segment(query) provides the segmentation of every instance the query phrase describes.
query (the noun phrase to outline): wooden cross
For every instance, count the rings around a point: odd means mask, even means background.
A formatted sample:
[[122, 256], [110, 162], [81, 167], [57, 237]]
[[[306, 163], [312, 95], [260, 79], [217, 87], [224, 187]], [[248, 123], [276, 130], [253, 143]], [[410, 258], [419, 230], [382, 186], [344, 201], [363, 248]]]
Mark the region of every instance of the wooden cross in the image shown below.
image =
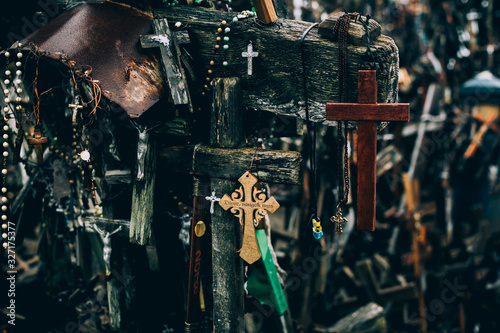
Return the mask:
[[409, 121], [409, 103], [387, 103], [381, 104], [377, 103], [377, 90], [376, 71], [372, 70], [360, 70], [358, 73], [358, 103], [327, 103], [326, 110], [326, 116], [327, 120], [343, 121], [358, 121], [358, 161], [357, 216], [357, 229], [373, 231], [375, 227], [376, 180], [377, 131], [376, 126], [376, 121]]
[[257, 57], [258, 56], [258, 52], [253, 52], [253, 46], [251, 42], [250, 42], [247, 47], [247, 52], [242, 52], [242, 57], [246, 57], [247, 59], [248, 68], [247, 73], [248, 75], [252, 75], [253, 73], [253, 63], [252, 61], [253, 57]]
[[244, 230], [243, 243], [240, 252], [240, 257], [250, 264], [258, 260], [261, 256], [256, 237], [254, 219], [258, 221], [264, 217], [269, 212], [274, 213], [280, 206], [273, 197], [266, 200], [266, 195], [260, 191], [253, 187], [258, 182], [257, 178], [247, 171], [237, 180], [243, 185], [230, 195], [225, 194], [219, 202], [220, 206], [225, 210], [231, 209], [231, 213], [235, 214], [235, 216], [239, 218], [240, 224], [244, 225]]
[[153, 20], [154, 35], [146, 35], [140, 36], [140, 41], [142, 49], [154, 48], [159, 47], [161, 54], [161, 59], [167, 78], [173, 103], [176, 105], [191, 105], [186, 78], [184, 74], [180, 59], [180, 50], [177, 41], [168, 26], [167, 19], [157, 19]]
[[39, 165], [43, 165], [43, 154], [42, 145], [48, 142], [48, 138], [47, 137], [43, 137], [43, 134], [41, 130], [35, 130], [34, 137], [29, 137], [27, 142], [31, 145], [35, 145], [35, 150], [37, 157], [37, 164]]

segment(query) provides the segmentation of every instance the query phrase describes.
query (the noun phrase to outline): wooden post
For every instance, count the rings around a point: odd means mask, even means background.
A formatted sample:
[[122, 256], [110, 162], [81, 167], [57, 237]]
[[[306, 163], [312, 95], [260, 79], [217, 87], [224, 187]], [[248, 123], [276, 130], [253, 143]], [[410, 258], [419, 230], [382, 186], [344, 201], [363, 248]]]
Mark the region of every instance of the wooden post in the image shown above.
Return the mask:
[[[244, 332], [244, 294], [243, 285], [244, 281], [243, 262], [236, 252], [241, 248], [242, 234], [242, 229], [237, 220], [229, 213], [225, 211], [217, 204], [212, 217], [212, 250], [213, 280], [214, 332]], [[235, 78], [225, 78], [213, 80], [212, 125], [212, 130], [210, 140], [213, 145], [223, 148], [235, 148], [243, 141], [243, 132], [242, 111], [240, 107], [241, 93], [239, 80]], [[211, 182], [211, 189], [219, 193], [232, 193], [237, 185], [234, 181], [213, 178]]]
[[130, 227], [130, 242], [139, 245], [147, 245], [150, 241], [152, 231], [151, 227], [153, 219], [153, 211], [156, 168], [156, 147], [154, 138], [150, 137], [149, 138], [146, 155], [144, 161], [144, 178], [141, 180], [135, 179], [134, 181]]
[[258, 19], [263, 22], [267, 24], [274, 23], [277, 19], [277, 17], [273, 2], [272, 0], [254, 0], [253, 2], [257, 16]]

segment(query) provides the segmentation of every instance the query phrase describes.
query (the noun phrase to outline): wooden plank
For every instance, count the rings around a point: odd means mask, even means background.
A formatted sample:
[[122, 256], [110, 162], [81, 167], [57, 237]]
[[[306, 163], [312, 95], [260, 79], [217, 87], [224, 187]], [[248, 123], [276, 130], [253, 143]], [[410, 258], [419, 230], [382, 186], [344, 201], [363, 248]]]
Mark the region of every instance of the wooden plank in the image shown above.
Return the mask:
[[[193, 56], [199, 73], [206, 73], [211, 59], [216, 62], [212, 68], [215, 75], [227, 77], [241, 77], [242, 103], [248, 107], [301, 118], [305, 118], [305, 103], [303, 87], [300, 83], [304, 74], [301, 65], [301, 48], [300, 39], [303, 33], [312, 23], [289, 20], [280, 20], [278, 24], [263, 29], [257, 26], [253, 20], [242, 20], [230, 24], [230, 48], [214, 56], [214, 34], [222, 20], [231, 21], [236, 14], [183, 6], [179, 6], [157, 12], [160, 17], [165, 17], [172, 22], [182, 21], [191, 37], [191, 44], [197, 52]], [[308, 92], [308, 98], [310, 114], [313, 121], [322, 122], [326, 120], [325, 106], [327, 102], [338, 100], [337, 58], [338, 44], [320, 36], [316, 27], [309, 32], [304, 42], [305, 58]], [[372, 42], [371, 47], [382, 67], [377, 72], [379, 86], [378, 101], [385, 103], [397, 102], [398, 70], [398, 50], [393, 40], [386, 36], [381, 35]], [[348, 102], [357, 102], [357, 83], [358, 69], [372, 68], [372, 59], [366, 56], [366, 44], [358, 45], [350, 44], [347, 49], [350, 62], [348, 77]], [[241, 52], [245, 51], [250, 39], [255, 51], [259, 53], [259, 57], [253, 59], [254, 75], [247, 76], [246, 58], [241, 57]], [[229, 66], [222, 66], [222, 59], [229, 61]], [[334, 121], [328, 121], [327, 125], [335, 125]]]
[[147, 150], [144, 162], [144, 180], [139, 180], [135, 179], [133, 188], [132, 203], [130, 226], [130, 231], [129, 235], [131, 244], [146, 245], [149, 243], [152, 231], [151, 227], [153, 220], [153, 210], [156, 174], [156, 146], [154, 138], [150, 136], [149, 138]]
[[350, 103], [327, 103], [327, 118], [331, 120], [343, 121], [347, 120], [356, 121], [400, 121], [409, 122], [409, 104], [407, 103], [366, 104]]
[[274, 23], [277, 19], [277, 15], [275, 10], [274, 5], [272, 0], [254, 0], [253, 3], [257, 17], [259, 20], [266, 24]]
[[[194, 172], [196, 176], [201, 177], [208, 176], [216, 178], [220, 178], [236, 180], [248, 169], [255, 154], [255, 149], [249, 148], [229, 149], [215, 148], [201, 145], [196, 147], [196, 151], [194, 161]], [[300, 152], [272, 150], [260, 150], [255, 156], [255, 161], [252, 173], [263, 182], [301, 185], [303, 176], [302, 171], [302, 157]], [[174, 146], [170, 147], [161, 147], [158, 153], [158, 157], [166, 162], [168, 168], [176, 172], [193, 172], [193, 155], [195, 146]]]
[[[214, 332], [245, 332], [244, 317], [244, 264], [236, 252], [241, 248], [242, 238], [242, 228], [239, 222], [231, 213], [224, 211], [220, 205], [215, 205], [211, 219], [212, 233], [213, 304], [213, 326]], [[239, 79], [235, 78], [213, 80], [213, 99], [212, 106], [219, 109], [212, 108], [212, 112], [218, 116], [227, 119], [227, 123], [216, 122], [213, 126], [221, 126], [236, 127], [242, 131], [222, 131], [214, 128], [211, 135], [211, 142], [218, 146], [228, 145], [232, 147], [243, 140], [243, 131], [242, 116], [234, 116], [230, 115], [237, 112], [242, 113], [239, 100], [234, 98], [242, 93], [236, 90], [240, 89]], [[235, 181], [212, 178], [211, 183], [211, 190], [217, 193], [232, 193], [236, 187]], [[225, 155], [226, 168], [232, 161]], [[202, 156], [196, 155], [195, 160], [203, 160]]]
[[[358, 45], [362, 45], [367, 43], [367, 36], [365, 28], [359, 20], [351, 20], [349, 27], [349, 32], [347, 42], [349, 44]], [[322, 36], [326, 38], [333, 38], [332, 33], [337, 20], [345, 13], [343, 12], [337, 12], [328, 17], [328, 18], [319, 24], [318, 29], [318, 33]], [[372, 19], [370, 19], [368, 25], [370, 40], [376, 40], [377, 37], [381, 35], [381, 27], [379, 23]], [[366, 20], [366, 16], [361, 16], [361, 19]]]
[[213, 147], [236, 148], [243, 142], [243, 113], [241, 107], [241, 88], [239, 80], [232, 78], [224, 80], [220, 79], [214, 80], [213, 91], [213, 97], [211, 107], [211, 122], [210, 145]]
[[161, 59], [168, 83], [172, 100], [175, 105], [190, 105], [190, 100], [187, 83], [180, 60], [180, 51], [178, 43], [168, 26], [167, 19], [156, 19], [152, 22], [155, 35], [140, 36], [141, 47], [144, 49], [159, 47], [161, 54]]
[[357, 229], [360, 230], [374, 231], [375, 227], [376, 185], [376, 162], [377, 142], [376, 135], [377, 131], [375, 122], [358, 122], [358, 166], [357, 205]]
[[[230, 213], [225, 211], [217, 204], [212, 215], [212, 254], [213, 276], [213, 314], [214, 332], [244, 332], [245, 328], [243, 317], [244, 292], [243, 287], [244, 282], [243, 261], [239, 256], [237, 252], [241, 247], [242, 241], [242, 228], [236, 218]], [[211, 188], [218, 193], [232, 193], [236, 187], [236, 183], [228, 180], [211, 179]]]

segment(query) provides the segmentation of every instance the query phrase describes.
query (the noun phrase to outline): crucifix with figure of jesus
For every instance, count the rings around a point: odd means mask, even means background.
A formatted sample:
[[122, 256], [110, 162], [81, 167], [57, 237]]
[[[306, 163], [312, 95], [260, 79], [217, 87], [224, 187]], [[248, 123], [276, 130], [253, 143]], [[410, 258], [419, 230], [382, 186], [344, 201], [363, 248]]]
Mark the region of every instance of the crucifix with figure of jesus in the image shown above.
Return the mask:
[[326, 110], [326, 119], [337, 121], [358, 121], [358, 168], [357, 191], [357, 230], [375, 231], [376, 184], [377, 129], [376, 121], [409, 121], [409, 110], [410, 108], [408, 103], [377, 103], [377, 82], [375, 70], [359, 70], [358, 75], [358, 103], [327, 103]]

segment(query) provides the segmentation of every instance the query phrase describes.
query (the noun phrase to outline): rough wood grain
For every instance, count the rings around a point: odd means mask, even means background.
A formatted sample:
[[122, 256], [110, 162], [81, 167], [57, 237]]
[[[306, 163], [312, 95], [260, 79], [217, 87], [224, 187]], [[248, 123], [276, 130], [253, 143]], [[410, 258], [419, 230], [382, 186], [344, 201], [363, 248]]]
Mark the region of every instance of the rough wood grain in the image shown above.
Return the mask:
[[[241, 248], [242, 236], [242, 228], [232, 214], [224, 211], [219, 205], [215, 205], [211, 220], [212, 230], [212, 249], [213, 293], [213, 332], [228, 332], [241, 333], [245, 332], [244, 319], [244, 278], [243, 263], [236, 252]], [[212, 113], [223, 117], [228, 116], [225, 125], [242, 129], [242, 110], [238, 107], [238, 103], [225, 103], [219, 99], [226, 95], [228, 101], [232, 100], [231, 96], [237, 96], [241, 95], [239, 82], [237, 78], [218, 79], [213, 82], [213, 106], [219, 106], [223, 109], [216, 110], [212, 107]], [[211, 135], [211, 143], [220, 147], [227, 145], [231, 147], [244, 138], [242, 131], [229, 131], [225, 132], [215, 129], [216, 136]], [[234, 181], [213, 178], [211, 182], [211, 190], [217, 193], [232, 193], [236, 186]], [[241, 113], [235, 117], [229, 117], [229, 113]], [[195, 160], [204, 160], [202, 156], [195, 156]], [[217, 122], [211, 126], [221, 126], [221, 122]], [[220, 148], [221, 153], [227, 149]], [[195, 170], [197, 170], [195, 162]]]
[[234, 78], [228, 78], [226, 79], [215, 79], [212, 83], [212, 95], [213, 97], [211, 107], [211, 124], [210, 143], [212, 147], [237, 148], [243, 140], [243, 113], [241, 107], [241, 87], [238, 79]]
[[140, 36], [140, 43], [142, 48], [145, 49], [159, 47], [161, 54], [161, 59], [168, 83], [173, 103], [177, 105], [190, 105], [190, 98], [186, 78], [180, 60], [180, 51], [178, 43], [175, 37], [169, 29], [167, 19], [153, 19], [153, 27], [155, 35]]
[[375, 227], [376, 185], [376, 169], [377, 135], [377, 131], [375, 122], [358, 122], [358, 169], [357, 192], [357, 215], [356, 217], [358, 230], [374, 231]]
[[274, 5], [272, 0], [254, 0], [253, 3], [255, 10], [258, 19], [266, 24], [274, 23], [277, 19], [277, 15], [275, 10]]
[[[231, 30], [229, 34], [231, 41], [229, 51], [214, 53], [214, 34], [222, 19], [231, 22], [234, 13], [230, 13], [180, 6], [157, 13], [172, 22], [181, 22], [188, 25], [186, 29], [189, 33], [193, 49], [199, 52], [192, 54], [196, 59], [195, 63], [201, 73], [208, 71], [210, 59], [215, 61], [213, 68], [215, 74], [220, 77], [240, 77], [243, 92], [242, 104], [257, 109], [288, 115], [305, 118], [304, 91], [301, 82], [303, 75], [301, 63], [301, 54], [300, 37], [310, 24], [306, 22], [279, 19], [273, 26], [261, 28], [252, 20], [248, 19], [229, 24]], [[338, 101], [337, 56], [338, 44], [319, 36], [317, 28], [313, 28], [307, 36], [304, 43], [305, 53], [305, 73], [307, 77], [310, 113], [312, 121], [325, 122], [326, 102]], [[380, 67], [378, 74], [378, 101], [382, 103], [396, 102], [398, 87], [398, 50], [393, 40], [381, 34], [377, 39], [372, 41], [372, 50], [377, 56]], [[357, 102], [357, 85], [358, 69], [372, 69], [372, 59], [366, 52], [366, 46], [348, 45], [348, 54], [350, 63], [348, 76], [349, 88], [348, 102]], [[250, 39], [259, 57], [254, 59], [254, 75], [247, 76], [246, 58], [241, 57], [241, 52], [245, 51]], [[222, 60], [228, 60], [229, 66], [222, 66]], [[326, 124], [333, 125], [331, 121]]]
[[[196, 147], [196, 151], [194, 155], [194, 172], [197, 177], [207, 177], [222, 178], [236, 180], [249, 168], [255, 153], [255, 149], [249, 148], [231, 149], [213, 148], [201, 145]], [[252, 168], [252, 172], [260, 181], [272, 183], [278, 183], [299, 185], [302, 184], [302, 157], [300, 152], [272, 150], [265, 150], [257, 152]], [[158, 157], [166, 160], [168, 167], [177, 172], [192, 172], [193, 162], [193, 154], [194, 146], [174, 146], [159, 148]]]
[[[243, 263], [237, 252], [241, 247], [242, 239], [242, 228], [236, 218], [230, 213], [223, 210], [219, 205], [215, 205], [215, 210], [212, 216], [212, 254], [213, 276], [213, 312], [214, 332], [229, 332], [233, 333], [246, 331], [243, 319], [244, 292], [243, 287], [244, 280]], [[211, 179], [211, 188], [218, 193], [232, 193], [236, 187], [236, 183], [233, 181], [218, 179]]]
[[134, 178], [134, 183], [132, 199], [132, 204], [130, 226], [130, 233], [129, 235], [131, 243], [141, 245], [147, 245], [150, 240], [152, 230], [151, 229], [153, 218], [153, 210], [156, 174], [156, 147], [155, 140], [151, 135], [150, 137], [144, 163], [144, 179], [140, 181]]
[[[349, 27], [348, 44], [360, 46], [366, 45], [367, 41], [367, 36], [366, 31], [364, 27], [358, 18], [357, 20], [351, 20]], [[332, 32], [337, 20], [345, 13], [343, 12], [339, 12], [331, 15], [325, 20], [319, 24], [318, 29], [318, 33], [322, 36], [326, 38], [332, 38]], [[368, 25], [370, 40], [374, 40], [381, 35], [381, 27], [379, 23], [372, 19], [370, 19]], [[359, 17], [366, 23], [366, 16]]]

